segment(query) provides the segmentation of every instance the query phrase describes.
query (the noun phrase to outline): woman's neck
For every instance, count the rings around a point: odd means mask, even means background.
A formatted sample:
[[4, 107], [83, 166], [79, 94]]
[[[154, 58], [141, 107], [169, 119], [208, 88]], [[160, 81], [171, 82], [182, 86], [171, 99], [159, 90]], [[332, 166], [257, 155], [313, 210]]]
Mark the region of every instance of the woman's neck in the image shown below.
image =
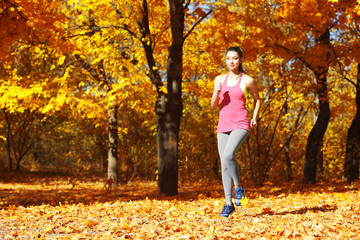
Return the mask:
[[236, 77], [240, 75], [241, 74], [240, 70], [232, 71], [231, 69], [229, 72], [229, 77]]

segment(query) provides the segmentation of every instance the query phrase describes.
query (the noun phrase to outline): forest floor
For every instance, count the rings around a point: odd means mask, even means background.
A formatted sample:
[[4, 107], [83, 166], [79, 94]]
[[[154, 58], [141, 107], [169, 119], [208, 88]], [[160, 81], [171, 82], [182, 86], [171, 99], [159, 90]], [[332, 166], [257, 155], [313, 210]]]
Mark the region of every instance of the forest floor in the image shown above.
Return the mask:
[[193, 183], [179, 185], [179, 194], [173, 197], [167, 197], [159, 194], [156, 182], [133, 182], [109, 190], [101, 179], [79, 180], [62, 176], [51, 176], [35, 174], [0, 176], [0, 239], [196, 239], [360, 239], [360, 185], [358, 181], [351, 185], [347, 185], [341, 182], [321, 183], [310, 185], [304, 185], [297, 183], [267, 184], [263, 186], [245, 185], [246, 197], [241, 207], [236, 208], [236, 212], [228, 218], [218, 217], [224, 203], [221, 183]]

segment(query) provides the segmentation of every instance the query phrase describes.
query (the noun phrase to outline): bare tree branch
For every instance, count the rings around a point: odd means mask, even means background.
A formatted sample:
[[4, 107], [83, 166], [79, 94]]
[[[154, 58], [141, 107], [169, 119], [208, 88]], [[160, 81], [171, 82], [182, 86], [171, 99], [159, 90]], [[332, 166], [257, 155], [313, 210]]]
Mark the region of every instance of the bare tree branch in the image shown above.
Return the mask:
[[[10, 0], [1, 0], [6, 3], [7, 3], [16, 8], [17, 11], [21, 18], [22, 18], [26, 21], [27, 21], [29, 20], [25, 17], [23, 15], [17, 8], [20, 7], [20, 6], [14, 3], [9, 1]], [[4, 9], [3, 14], [5, 11]]]
[[200, 22], [204, 20], [208, 15], [212, 13], [212, 10], [209, 11], [203, 16], [195, 22], [195, 23], [191, 28], [185, 35], [183, 39], [185, 40], [183, 41], [185, 41], [187, 37], [188, 37], [198, 24], [200, 24]]
[[343, 78], [344, 79], [351, 84], [356, 88], [358, 88], [359, 87], [357, 83], [356, 83], [346, 76], [345, 76], [344, 72], [345, 70], [343, 68], [341, 63], [340, 62], [333, 45], [331, 45], [331, 48], [335, 57], [335, 58], [337, 64], [340, 69], [340, 73]]
[[311, 64], [306, 61], [305, 61], [304, 57], [300, 56], [299, 57], [299, 53], [295, 52], [290, 49], [286, 47], [281, 45], [275, 44], [275, 48], [276, 47], [280, 48], [284, 50], [289, 54], [293, 56], [305, 64], [306, 68], [307, 67], [314, 72], [314, 69], [313, 69]]
[[189, 8], [187, 7], [191, 4], [191, 0], [186, 0], [186, 2], [184, 8], [184, 9]]

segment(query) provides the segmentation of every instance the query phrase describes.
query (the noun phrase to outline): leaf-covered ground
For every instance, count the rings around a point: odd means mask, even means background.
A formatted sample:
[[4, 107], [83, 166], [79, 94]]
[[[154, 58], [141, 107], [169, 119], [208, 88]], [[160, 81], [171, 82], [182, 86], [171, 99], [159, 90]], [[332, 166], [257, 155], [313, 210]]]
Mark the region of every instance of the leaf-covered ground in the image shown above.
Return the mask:
[[360, 195], [358, 182], [350, 186], [339, 182], [304, 185], [295, 183], [278, 185], [268, 184], [262, 187], [245, 184], [247, 197], [240, 208], [228, 218], [222, 218], [218, 216], [223, 205], [222, 188], [221, 183], [202, 183], [184, 184], [180, 186], [178, 196], [168, 197], [158, 194], [156, 182], [136, 182], [122, 185], [108, 192], [102, 180], [80, 181], [64, 177], [52, 177], [26, 174], [22, 176], [9, 176], [0, 178], [0, 239], [360, 239]]

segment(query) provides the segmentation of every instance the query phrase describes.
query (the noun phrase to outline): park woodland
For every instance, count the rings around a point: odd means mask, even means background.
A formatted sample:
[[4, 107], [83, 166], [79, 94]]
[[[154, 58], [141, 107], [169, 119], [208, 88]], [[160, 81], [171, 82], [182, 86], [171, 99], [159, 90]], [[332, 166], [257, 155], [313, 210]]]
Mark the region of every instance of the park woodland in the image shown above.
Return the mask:
[[[118, 185], [136, 180], [156, 182], [160, 192], [170, 196], [178, 194], [178, 185], [194, 181], [221, 181], [221, 168], [217, 147], [216, 130], [219, 111], [209, 107], [215, 76], [226, 73], [225, 50], [232, 46], [240, 46], [244, 53], [243, 68], [257, 83], [262, 103], [256, 128], [251, 130], [249, 137], [236, 154], [242, 180], [258, 185], [295, 181], [306, 184], [335, 180], [351, 183], [359, 179], [360, 135], [360, 0], [168, 0], [0, 0], [0, 174], [15, 172], [54, 172], [76, 177], [101, 176], [108, 185]], [[254, 105], [250, 95], [247, 108], [251, 116]]]

